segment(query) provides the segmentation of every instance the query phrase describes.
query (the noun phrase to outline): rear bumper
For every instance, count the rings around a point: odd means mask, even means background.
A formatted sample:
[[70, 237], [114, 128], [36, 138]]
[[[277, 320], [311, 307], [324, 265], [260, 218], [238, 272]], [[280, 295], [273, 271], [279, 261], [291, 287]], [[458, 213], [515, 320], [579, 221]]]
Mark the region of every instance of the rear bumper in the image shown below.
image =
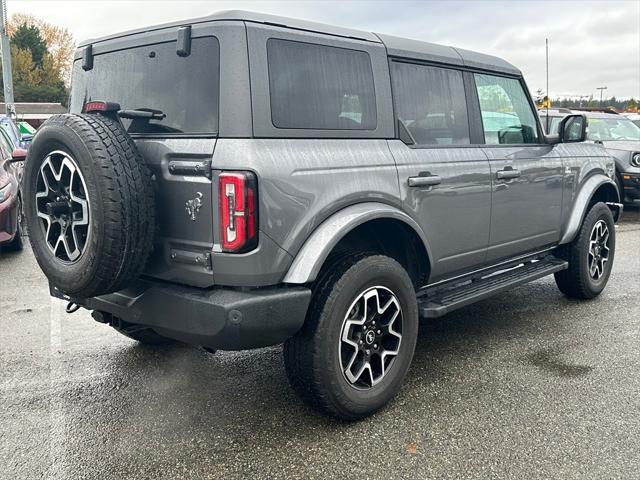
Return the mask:
[[[262, 347], [281, 343], [296, 333], [303, 324], [311, 296], [310, 290], [303, 287], [273, 287], [245, 290], [226, 288], [203, 289], [179, 286], [158, 282], [140, 280], [127, 289], [103, 296], [72, 301], [88, 309], [113, 315], [133, 324], [148, 326], [162, 335], [185, 342], [223, 350], [238, 350]], [[61, 298], [67, 298], [52, 287], [52, 295]]]
[[627, 198], [635, 200], [636, 199], [640, 199], [640, 174], [636, 173], [630, 173], [622, 172], [622, 177], [624, 192], [624, 194]]

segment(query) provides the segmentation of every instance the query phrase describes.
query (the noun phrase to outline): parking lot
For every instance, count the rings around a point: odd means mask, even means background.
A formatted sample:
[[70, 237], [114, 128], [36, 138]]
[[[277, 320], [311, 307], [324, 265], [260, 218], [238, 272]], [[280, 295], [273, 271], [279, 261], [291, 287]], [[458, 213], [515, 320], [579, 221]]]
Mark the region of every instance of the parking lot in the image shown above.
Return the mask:
[[67, 316], [63, 302], [49, 298], [46, 281], [28, 248], [20, 254], [1, 253], [0, 269], [0, 477], [9, 479], [58, 478], [347, 478], [637, 478], [640, 474], [640, 250], [640, 208], [628, 208], [617, 230], [616, 260], [611, 280], [603, 295], [590, 303], [564, 299], [550, 277], [519, 288], [507, 297], [499, 296], [422, 325], [414, 360], [402, 392], [390, 406], [363, 422], [348, 424], [321, 417], [303, 406], [287, 384], [281, 359], [281, 346], [246, 352], [221, 352], [214, 355], [190, 346], [151, 348], [142, 346], [93, 321], [86, 310]]

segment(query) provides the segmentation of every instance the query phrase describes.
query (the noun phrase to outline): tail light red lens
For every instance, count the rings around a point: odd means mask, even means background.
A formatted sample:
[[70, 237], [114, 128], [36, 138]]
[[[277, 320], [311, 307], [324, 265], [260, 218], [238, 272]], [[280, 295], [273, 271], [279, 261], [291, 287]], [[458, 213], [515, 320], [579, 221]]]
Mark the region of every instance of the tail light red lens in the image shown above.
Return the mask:
[[91, 101], [84, 104], [83, 111], [85, 113], [89, 113], [102, 112], [107, 113], [112, 112], [116, 112], [121, 109], [119, 103], [100, 101]]
[[88, 102], [84, 105], [84, 109], [83, 109], [85, 113], [90, 113], [98, 111], [102, 112], [107, 111], [107, 103], [105, 102], [98, 101], [94, 101], [92, 102]]
[[250, 172], [223, 172], [219, 176], [220, 232], [222, 250], [226, 252], [240, 253], [256, 248], [258, 241], [258, 229], [256, 205], [257, 201], [257, 182], [254, 174]]

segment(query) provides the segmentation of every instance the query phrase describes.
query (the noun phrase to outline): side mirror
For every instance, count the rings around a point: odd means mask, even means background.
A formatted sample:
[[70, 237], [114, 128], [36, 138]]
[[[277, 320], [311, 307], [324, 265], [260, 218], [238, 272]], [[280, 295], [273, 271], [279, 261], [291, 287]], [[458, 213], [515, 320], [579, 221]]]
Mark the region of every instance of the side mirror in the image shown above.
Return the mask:
[[573, 114], [575, 115], [569, 115], [563, 118], [559, 127], [559, 135], [561, 143], [568, 143], [585, 142], [587, 135], [587, 131], [588, 121], [586, 115]]
[[23, 161], [26, 159], [27, 155], [27, 150], [20, 148], [15, 148], [12, 153], [12, 157], [9, 162], [18, 162]]

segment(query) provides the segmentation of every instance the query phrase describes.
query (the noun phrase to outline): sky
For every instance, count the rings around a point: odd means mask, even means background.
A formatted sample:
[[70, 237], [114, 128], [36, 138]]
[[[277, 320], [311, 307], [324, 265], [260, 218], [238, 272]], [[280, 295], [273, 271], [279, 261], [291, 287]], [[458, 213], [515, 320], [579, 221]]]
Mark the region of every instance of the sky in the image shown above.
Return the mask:
[[607, 86], [605, 97], [640, 98], [640, 0], [590, 1], [586, 0], [436, 1], [335, 0], [315, 1], [233, 1], [145, 0], [137, 1], [115, 0], [106, 1], [96, 0], [7, 0], [8, 15], [19, 12], [33, 14], [68, 29], [77, 41], [159, 23], [203, 16], [220, 10], [239, 9], [263, 12], [434, 42], [500, 56], [521, 69], [532, 92], [546, 89], [545, 68], [545, 38], [549, 38], [549, 91], [552, 98], [560, 96], [592, 96], [599, 98], [597, 87]]

